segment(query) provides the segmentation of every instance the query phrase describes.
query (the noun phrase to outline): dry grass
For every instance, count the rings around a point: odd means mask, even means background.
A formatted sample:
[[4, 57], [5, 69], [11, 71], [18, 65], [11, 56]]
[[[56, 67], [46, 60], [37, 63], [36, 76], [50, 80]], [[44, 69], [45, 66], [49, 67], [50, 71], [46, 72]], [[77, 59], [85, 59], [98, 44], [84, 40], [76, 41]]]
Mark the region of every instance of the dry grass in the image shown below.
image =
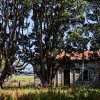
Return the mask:
[[29, 87], [34, 85], [34, 82], [28, 81], [7, 81], [9, 82], [5, 82], [3, 85], [3, 87], [24, 87], [29, 86]]
[[51, 89], [45, 88], [37, 89], [29, 88], [13, 89], [4, 90], [6, 89], [0, 89], [0, 100], [100, 100], [100, 90], [98, 89], [89, 89], [85, 88], [75, 87], [76, 88], [61, 89]]

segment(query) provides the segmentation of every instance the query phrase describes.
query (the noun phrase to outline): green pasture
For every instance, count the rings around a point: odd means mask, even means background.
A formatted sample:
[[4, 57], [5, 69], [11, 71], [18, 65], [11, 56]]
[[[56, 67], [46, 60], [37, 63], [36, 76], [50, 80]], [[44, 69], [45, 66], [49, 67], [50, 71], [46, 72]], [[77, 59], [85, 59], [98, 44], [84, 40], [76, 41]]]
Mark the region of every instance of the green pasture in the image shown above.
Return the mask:
[[17, 81], [29, 81], [34, 82], [34, 76], [30, 76], [26, 75], [24, 76], [14, 76], [13, 75], [12, 80]]
[[30, 75], [25, 75], [21, 76], [22, 75], [18, 76], [13, 76], [6, 80], [5, 81], [3, 85], [4, 88], [8, 88], [6, 87], [11, 88], [24, 87], [28, 86], [29, 87], [34, 85], [34, 75], [28, 76]]

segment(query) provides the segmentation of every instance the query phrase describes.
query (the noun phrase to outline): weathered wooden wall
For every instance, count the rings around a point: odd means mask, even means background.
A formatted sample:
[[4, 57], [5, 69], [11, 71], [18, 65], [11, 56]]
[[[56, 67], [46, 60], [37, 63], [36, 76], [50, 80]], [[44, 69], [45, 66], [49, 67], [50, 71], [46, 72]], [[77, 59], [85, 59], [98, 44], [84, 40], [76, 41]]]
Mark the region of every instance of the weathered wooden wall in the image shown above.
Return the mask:
[[[92, 62], [93, 61], [86, 63], [84, 66], [84, 70], [88, 70], [89, 72], [89, 77], [88, 75], [89, 79], [88, 81], [84, 81], [84, 83], [87, 82], [85, 83], [90, 82], [97, 80], [100, 80], [100, 79], [97, 79], [98, 78], [100, 78], [99, 75], [100, 77], [99, 73], [100, 75], [100, 72], [98, 72], [98, 67], [100, 67], [99, 63], [100, 65], [100, 62], [98, 61], [94, 61]], [[74, 67], [70, 68], [70, 84], [77, 84], [81, 83], [81, 74], [82, 64], [80, 64], [76, 62]], [[59, 70], [58, 70], [56, 75], [55, 78], [54, 82], [54, 86], [64, 86], [64, 70], [67, 70], [69, 68], [67, 66], [63, 68], [59, 68]], [[41, 82], [39, 78], [38, 79], [37, 75], [35, 75], [34, 79], [34, 83], [36, 87], [37, 86], [41, 84]], [[95, 78], [96, 76], [96, 79]]]

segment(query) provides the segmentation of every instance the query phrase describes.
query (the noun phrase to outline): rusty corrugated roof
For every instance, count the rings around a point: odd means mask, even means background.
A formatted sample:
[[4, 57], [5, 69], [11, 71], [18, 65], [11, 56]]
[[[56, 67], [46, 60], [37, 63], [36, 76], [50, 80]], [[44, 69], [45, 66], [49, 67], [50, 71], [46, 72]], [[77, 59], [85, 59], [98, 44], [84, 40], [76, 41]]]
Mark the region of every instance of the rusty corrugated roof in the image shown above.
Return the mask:
[[[83, 52], [81, 51], [63, 51], [55, 57], [57, 58], [55, 59], [61, 59], [65, 56], [69, 58], [71, 60], [82, 60], [83, 56]], [[84, 51], [84, 60], [96, 60], [100, 59], [100, 50], [96, 51], [91, 51], [88, 50]]]

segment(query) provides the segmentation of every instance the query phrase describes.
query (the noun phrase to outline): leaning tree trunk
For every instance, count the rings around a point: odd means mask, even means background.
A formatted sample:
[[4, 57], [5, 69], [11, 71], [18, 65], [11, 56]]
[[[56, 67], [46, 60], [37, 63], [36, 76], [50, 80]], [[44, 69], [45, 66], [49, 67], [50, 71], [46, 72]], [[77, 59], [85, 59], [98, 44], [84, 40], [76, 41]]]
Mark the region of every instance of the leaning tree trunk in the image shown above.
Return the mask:
[[1, 74], [0, 79], [0, 85], [2, 89], [2, 85], [5, 79], [11, 75], [11, 69], [8, 63], [9, 62], [5, 62], [5, 66]]

